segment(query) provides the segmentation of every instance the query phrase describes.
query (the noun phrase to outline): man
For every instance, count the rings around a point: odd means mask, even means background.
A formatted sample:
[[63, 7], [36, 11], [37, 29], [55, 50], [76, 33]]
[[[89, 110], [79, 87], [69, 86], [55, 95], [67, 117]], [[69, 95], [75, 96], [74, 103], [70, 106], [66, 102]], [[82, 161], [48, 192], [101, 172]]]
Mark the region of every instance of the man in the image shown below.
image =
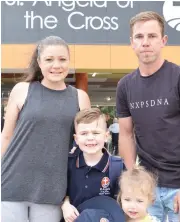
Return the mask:
[[[131, 19], [130, 23], [131, 33], [131, 45], [138, 58], [139, 64], [139, 68], [132, 73], [127, 75], [119, 81], [117, 88], [116, 107], [117, 105], [117, 114], [119, 118], [119, 124], [121, 132], [119, 136], [119, 149], [120, 155], [124, 160], [127, 168], [131, 168], [135, 162], [137, 153], [141, 164], [149, 170], [157, 174], [158, 178], [158, 184], [155, 202], [149, 210], [150, 215], [157, 217], [160, 221], [164, 222], [166, 216], [168, 216], [169, 221], [178, 222], [178, 214], [174, 213], [173, 208], [173, 201], [180, 187], [180, 110], [180, 67], [163, 59], [161, 54], [162, 48], [166, 45], [168, 37], [164, 33], [164, 21], [161, 16], [154, 12], [142, 12]], [[136, 147], [135, 145], [136, 138]]]
[[118, 155], [118, 142], [119, 132], [119, 128], [118, 119], [116, 118], [113, 119], [113, 125], [112, 123], [109, 127], [109, 131], [111, 132], [112, 140], [112, 151], [113, 155]]

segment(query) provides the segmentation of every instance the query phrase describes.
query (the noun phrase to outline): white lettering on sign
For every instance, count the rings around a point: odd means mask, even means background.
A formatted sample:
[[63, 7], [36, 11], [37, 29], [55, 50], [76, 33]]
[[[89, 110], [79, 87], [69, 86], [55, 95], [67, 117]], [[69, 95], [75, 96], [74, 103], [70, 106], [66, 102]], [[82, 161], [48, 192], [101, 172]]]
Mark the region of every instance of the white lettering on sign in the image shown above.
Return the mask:
[[133, 0], [129, 1], [128, 0], [125, 4], [123, 3], [121, 2], [123, 1], [117, 1], [117, 5], [121, 8], [126, 8], [130, 6], [132, 9], [133, 7]]
[[5, 1], [5, 2], [8, 6], [12, 6], [16, 5], [19, 6], [23, 6], [24, 4], [24, 2], [23, 1], [15, 0], [13, 1]]
[[55, 4], [59, 7], [61, 7], [64, 11], [68, 11], [69, 12], [75, 10], [75, 9], [77, 6], [80, 7], [90, 7], [107, 8], [107, 1], [70, 1], [64, 0], [66, 1], [61, 0], [57, 1], [53, 1], [51, 0], [47, 1], [43, 0], [45, 1], [34, 0], [32, 6], [36, 6], [36, 4], [40, 2], [44, 2], [46, 6], [50, 7], [51, 6]]
[[40, 28], [43, 29], [44, 27], [48, 29], [53, 29], [57, 27], [57, 25], [58, 21], [56, 17], [52, 15], [50, 15], [44, 18], [41, 17], [43, 16], [36, 15], [35, 16], [33, 11], [30, 12], [30, 14], [27, 10], [24, 17], [25, 19], [26, 25], [26, 29], [34, 29], [35, 25], [36, 22]]
[[[106, 16], [103, 18], [96, 16], [95, 17], [89, 16], [85, 16], [83, 13], [79, 12], [74, 12], [70, 14], [68, 18], [68, 25], [73, 29], [78, 30], [82, 29], [86, 29], [86, 30], [90, 28], [94, 30], [98, 30], [102, 29], [107, 30], [117, 30], [119, 26], [118, 25], [118, 19], [117, 17], [113, 17], [111, 18], [107, 16]], [[81, 24], [75, 24], [73, 23], [75, 16], [78, 16], [83, 18]]]
[[[119, 29], [120, 23], [119, 18], [119, 14], [116, 16], [112, 15], [108, 15], [109, 10], [107, 10], [109, 5], [110, 8], [112, 1], [94, 1], [96, 0], [87, 1], [75, 0], [77, 1], [64, 0], [60, 0], [54, 1], [50, 0], [46, 0], [38, 1], [40, 0], [26, 1], [15, 0], [13, 1], [5, 1], [6, 5], [11, 6], [9, 7], [16, 6], [22, 6], [28, 4], [33, 7], [34, 10], [25, 11], [24, 17], [25, 19], [25, 28], [28, 29], [40, 28], [41, 29], [54, 29], [61, 25], [57, 22], [60, 21], [61, 15], [59, 19], [54, 15], [46, 15], [37, 14], [37, 11], [42, 8], [42, 12], [45, 7], [51, 7], [51, 6], [59, 8], [65, 12], [68, 12], [64, 18], [67, 22], [70, 28], [76, 30], [111, 30], [115, 31]], [[133, 0], [129, 1], [114, 1], [113, 5], [116, 4], [117, 8], [125, 9], [126, 8], [133, 8]], [[92, 9], [100, 8], [97, 12], [93, 11], [93, 15], [80, 11], [85, 8]], [[61, 10], [58, 14], [56, 10], [57, 16], [61, 14]], [[104, 13], [101, 13], [102, 9]]]

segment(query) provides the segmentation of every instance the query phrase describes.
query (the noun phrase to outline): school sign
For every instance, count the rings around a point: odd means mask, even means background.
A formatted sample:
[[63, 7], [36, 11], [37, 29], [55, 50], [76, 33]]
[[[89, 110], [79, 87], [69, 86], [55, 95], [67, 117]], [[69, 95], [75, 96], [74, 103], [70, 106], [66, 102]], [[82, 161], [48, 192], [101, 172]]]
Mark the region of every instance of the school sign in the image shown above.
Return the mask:
[[2, 44], [23, 44], [33, 43], [49, 35], [57, 35], [65, 39], [69, 44], [112, 44], [129, 45], [129, 37], [130, 33], [129, 24], [130, 18], [136, 14], [143, 11], [155, 11], [164, 17], [166, 22], [165, 27], [165, 31], [169, 38], [168, 45], [180, 45], [180, 1], [168, 0], [164, 1], [88, 1], [23, 1], [2, 1]]

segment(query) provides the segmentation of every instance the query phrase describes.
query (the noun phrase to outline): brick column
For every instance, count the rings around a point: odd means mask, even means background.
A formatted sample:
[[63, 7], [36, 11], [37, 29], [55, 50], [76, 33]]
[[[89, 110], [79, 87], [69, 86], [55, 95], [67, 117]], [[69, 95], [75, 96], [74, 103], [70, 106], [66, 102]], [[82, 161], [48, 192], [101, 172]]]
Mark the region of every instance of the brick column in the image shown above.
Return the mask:
[[84, 90], [87, 94], [88, 90], [88, 74], [86, 73], [76, 73], [75, 76], [76, 81], [75, 84], [76, 88]]

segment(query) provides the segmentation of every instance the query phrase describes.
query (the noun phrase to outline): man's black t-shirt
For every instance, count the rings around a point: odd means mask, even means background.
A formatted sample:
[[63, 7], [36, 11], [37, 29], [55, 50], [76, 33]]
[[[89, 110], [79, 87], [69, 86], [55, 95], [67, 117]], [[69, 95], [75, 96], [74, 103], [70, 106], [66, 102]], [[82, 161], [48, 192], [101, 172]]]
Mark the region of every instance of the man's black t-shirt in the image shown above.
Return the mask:
[[163, 187], [178, 188], [180, 187], [180, 67], [172, 63], [165, 61], [162, 66], [157, 72], [150, 76], [146, 77], [141, 76], [139, 69], [136, 70], [132, 73], [127, 75], [119, 81], [117, 88], [116, 102], [117, 110], [117, 114], [119, 118], [123, 118], [131, 116], [133, 121], [137, 146], [137, 153], [140, 159], [140, 163], [149, 170], [157, 173], [159, 180], [159, 186]]

